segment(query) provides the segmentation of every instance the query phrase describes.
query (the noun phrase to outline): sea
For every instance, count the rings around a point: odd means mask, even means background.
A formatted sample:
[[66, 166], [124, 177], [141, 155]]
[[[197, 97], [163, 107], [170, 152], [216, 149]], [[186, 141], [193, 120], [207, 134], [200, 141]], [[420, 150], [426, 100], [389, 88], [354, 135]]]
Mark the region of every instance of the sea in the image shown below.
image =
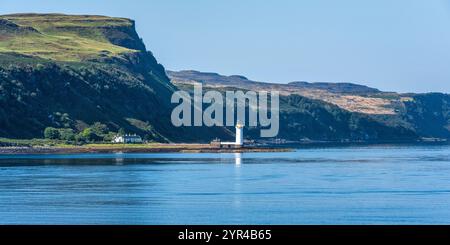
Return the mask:
[[432, 224], [450, 224], [450, 145], [365, 145], [361, 146], [295, 146], [293, 152], [265, 153], [162, 153], [140, 154], [72, 154], [0, 155], [0, 224], [207, 224]]

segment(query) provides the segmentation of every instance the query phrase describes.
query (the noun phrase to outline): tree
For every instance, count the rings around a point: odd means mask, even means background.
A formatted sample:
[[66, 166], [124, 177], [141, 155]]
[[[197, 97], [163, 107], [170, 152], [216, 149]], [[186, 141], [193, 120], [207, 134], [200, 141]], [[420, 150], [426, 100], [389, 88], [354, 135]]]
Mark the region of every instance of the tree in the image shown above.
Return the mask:
[[44, 137], [48, 139], [58, 139], [60, 138], [60, 134], [58, 129], [50, 127], [46, 127], [48, 128], [45, 128], [44, 133]]
[[122, 128], [120, 128], [118, 132], [118, 135], [122, 136], [125, 135], [125, 130]]
[[63, 129], [59, 129], [60, 139], [65, 140], [71, 141], [75, 140], [75, 134], [73, 130], [72, 129], [68, 129], [67, 128]]
[[111, 142], [117, 134], [114, 132], [108, 132], [108, 134], [105, 134], [103, 138], [103, 141], [107, 142]]
[[92, 129], [93, 128], [87, 128], [80, 132], [77, 138], [80, 141], [99, 141], [103, 139], [95, 133]]
[[96, 122], [90, 127], [95, 134], [99, 136], [107, 134], [109, 132], [109, 128], [106, 125], [99, 122]]

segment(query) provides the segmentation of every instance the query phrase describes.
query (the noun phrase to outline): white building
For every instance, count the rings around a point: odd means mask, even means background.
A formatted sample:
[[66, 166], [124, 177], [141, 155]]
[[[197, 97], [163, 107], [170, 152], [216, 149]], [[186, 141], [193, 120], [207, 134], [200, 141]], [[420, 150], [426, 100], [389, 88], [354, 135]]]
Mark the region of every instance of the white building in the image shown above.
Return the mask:
[[238, 122], [236, 126], [236, 133], [235, 144], [241, 146], [244, 144], [243, 135], [243, 129], [244, 125], [242, 125], [242, 124]]
[[211, 145], [215, 147], [224, 148], [239, 148], [243, 147], [244, 143], [244, 138], [243, 131], [244, 125], [238, 122], [236, 126], [235, 125], [236, 130], [235, 137], [235, 142], [222, 142], [218, 139], [215, 140], [211, 142]]
[[131, 143], [143, 143], [143, 141], [141, 137], [135, 134], [136, 135], [118, 135], [114, 137], [113, 142], [114, 143], [126, 143], [124, 144]]

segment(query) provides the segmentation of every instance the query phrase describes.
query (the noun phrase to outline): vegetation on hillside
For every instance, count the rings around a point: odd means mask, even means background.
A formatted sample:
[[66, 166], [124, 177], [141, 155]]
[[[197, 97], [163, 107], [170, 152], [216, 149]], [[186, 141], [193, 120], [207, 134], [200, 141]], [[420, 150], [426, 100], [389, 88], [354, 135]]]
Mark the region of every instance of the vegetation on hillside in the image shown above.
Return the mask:
[[[443, 94], [404, 95], [380, 92], [375, 89], [353, 84], [312, 84], [300, 83], [284, 85], [255, 82], [241, 76], [223, 76], [213, 73], [186, 72], [169, 74], [184, 82], [172, 84], [167, 76], [164, 68], [145, 47], [135, 30], [133, 20], [100, 16], [48, 14], [17, 14], [0, 16], [0, 138], [0, 145], [17, 143], [24, 144], [85, 144], [97, 142], [109, 142], [119, 131], [138, 134], [149, 142], [207, 142], [217, 137], [227, 141], [233, 137], [234, 128], [214, 127], [185, 127], [175, 128], [170, 121], [170, 114], [174, 105], [170, 103], [171, 94], [177, 89], [192, 90], [192, 81], [204, 82], [205, 89], [225, 90], [229, 89], [248, 90], [281, 90], [280, 133], [278, 137], [291, 140], [352, 141], [377, 141], [416, 140], [422, 137], [450, 138], [450, 96]], [[246, 128], [248, 138], [257, 139], [260, 132], [258, 128]]]
[[[192, 71], [168, 72], [168, 74], [174, 83], [180, 88], [188, 91], [192, 90], [194, 83], [203, 83], [203, 90], [243, 90], [264, 91], [273, 90], [280, 91], [280, 138], [292, 140], [357, 141], [413, 141], [423, 138], [450, 139], [450, 95], [438, 93], [422, 94], [401, 94], [393, 92], [384, 92], [371, 88], [354, 84], [342, 83], [333, 84], [329, 83], [312, 83], [298, 82], [287, 84], [279, 84], [255, 82], [241, 76], [224, 76], [216, 73]], [[249, 133], [252, 139], [259, 136], [259, 128], [250, 128]]]
[[[0, 136], [11, 138], [43, 138], [45, 128], [71, 129], [80, 142], [90, 142], [98, 140], [104, 136], [90, 133], [89, 128], [97, 122], [106, 125], [110, 132], [117, 132], [121, 127], [128, 133], [135, 133], [150, 141], [164, 142], [201, 140], [208, 141], [213, 135], [224, 136], [228, 135], [224, 129], [190, 128], [178, 129], [173, 127], [170, 121], [171, 104], [170, 98], [175, 88], [167, 77], [163, 66], [159, 64], [150, 52], [146, 51], [143, 42], [136, 34], [133, 21], [127, 19], [98, 16], [78, 16], [22, 14], [1, 16], [0, 28], [2, 36], [0, 42], [0, 79]], [[11, 45], [11, 41], [24, 40], [19, 46]], [[92, 48], [92, 44], [101, 45], [101, 48]], [[55, 37], [59, 45], [52, 45]]]
[[21, 15], [6, 15], [0, 16], [0, 32], [2, 35], [0, 42], [0, 52], [17, 53], [37, 57], [60, 61], [84, 61], [101, 57], [116, 57], [122, 54], [144, 49], [143, 44], [136, 40], [137, 35], [134, 29], [134, 24], [131, 20], [119, 18], [113, 18], [101, 16], [77, 16], [50, 14], [45, 15], [27, 14]]

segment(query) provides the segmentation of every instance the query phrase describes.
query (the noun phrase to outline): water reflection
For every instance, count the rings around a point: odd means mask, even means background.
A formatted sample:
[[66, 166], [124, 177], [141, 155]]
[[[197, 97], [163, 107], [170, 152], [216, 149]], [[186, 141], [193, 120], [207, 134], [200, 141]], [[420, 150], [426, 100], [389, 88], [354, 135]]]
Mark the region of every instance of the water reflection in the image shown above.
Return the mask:
[[242, 163], [242, 153], [234, 153], [235, 163], [236, 166], [240, 166]]
[[[234, 177], [233, 182], [233, 201], [232, 199], [233, 212], [236, 217], [241, 217], [242, 207], [242, 173], [243, 169], [241, 167], [242, 161], [242, 157], [243, 159], [242, 153], [234, 153], [235, 165]], [[236, 222], [243, 222], [240, 220], [236, 220]]]
[[117, 165], [122, 165], [124, 164], [124, 160], [123, 155], [125, 155], [121, 152], [117, 153], [116, 152], [115, 163]]

